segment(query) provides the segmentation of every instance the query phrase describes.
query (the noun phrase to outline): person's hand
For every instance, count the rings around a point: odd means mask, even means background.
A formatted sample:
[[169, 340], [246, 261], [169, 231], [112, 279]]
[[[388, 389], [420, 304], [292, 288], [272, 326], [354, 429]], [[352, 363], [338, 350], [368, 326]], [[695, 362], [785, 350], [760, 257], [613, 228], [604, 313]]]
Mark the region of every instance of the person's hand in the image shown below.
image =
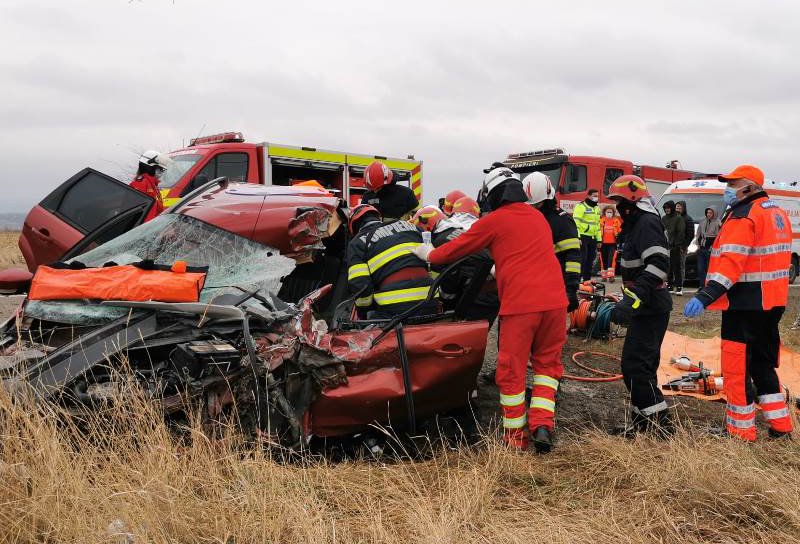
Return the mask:
[[617, 303], [612, 311], [610, 318], [613, 323], [624, 326], [628, 326], [632, 321], [634, 310], [631, 304], [624, 299]]
[[434, 249], [432, 245], [426, 244], [421, 244], [415, 248], [413, 252], [419, 259], [425, 262], [428, 262], [428, 257], [431, 251]]
[[568, 306], [567, 311], [568, 313], [572, 312], [578, 308], [579, 304], [579, 300], [577, 296], [577, 292], [571, 289], [567, 291]]
[[705, 308], [702, 302], [698, 298], [694, 297], [684, 306], [684, 315], [689, 318], [694, 318], [699, 316], [703, 314]]

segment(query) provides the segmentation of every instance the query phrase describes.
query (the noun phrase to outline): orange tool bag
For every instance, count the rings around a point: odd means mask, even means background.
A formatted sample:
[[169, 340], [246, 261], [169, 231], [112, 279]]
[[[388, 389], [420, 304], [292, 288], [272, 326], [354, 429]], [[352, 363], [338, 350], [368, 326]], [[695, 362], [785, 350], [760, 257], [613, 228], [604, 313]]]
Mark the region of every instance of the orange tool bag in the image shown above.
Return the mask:
[[61, 263], [38, 267], [31, 284], [28, 299], [33, 300], [74, 300], [79, 299], [178, 302], [197, 302], [206, 278], [208, 267], [188, 267], [184, 261], [177, 261], [171, 266], [157, 265], [148, 260], [128, 265], [119, 265], [108, 263], [100, 268], [89, 268], [81, 263], [75, 262], [69, 264]]

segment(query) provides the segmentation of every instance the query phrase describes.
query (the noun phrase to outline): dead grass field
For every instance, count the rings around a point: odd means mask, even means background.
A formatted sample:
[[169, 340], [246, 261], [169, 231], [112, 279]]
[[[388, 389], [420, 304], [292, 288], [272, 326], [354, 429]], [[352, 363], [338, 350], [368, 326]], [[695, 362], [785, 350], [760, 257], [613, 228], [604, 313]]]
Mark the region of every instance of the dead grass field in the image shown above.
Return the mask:
[[[732, 542], [797, 542], [800, 538], [800, 443], [763, 441], [752, 445], [707, 436], [698, 423], [719, 415], [702, 416], [707, 403], [693, 401], [678, 405], [683, 427], [676, 438], [664, 443], [643, 438], [628, 442], [590, 426], [623, 409], [625, 393], [619, 384], [586, 386], [568, 382], [564, 388], [558, 449], [546, 457], [504, 451], [491, 428], [480, 445], [455, 450], [442, 446], [431, 459], [420, 461], [363, 460], [337, 463], [315, 457], [291, 463], [279, 462], [231, 431], [227, 439], [209, 441], [194, 424], [180, 438], [165, 425], [160, 415], [142, 400], [103, 412], [87, 420], [71, 419], [50, 406], [39, 410], [11, 400], [0, 390], [0, 542], [19, 543], [100, 542], [252, 543], [273, 542], [501, 543]], [[712, 313], [693, 323], [678, 316], [688, 298], [676, 299], [672, 330], [694, 336], [718, 335], [719, 317]], [[566, 354], [591, 347], [617, 354], [621, 341], [596, 346], [571, 338]], [[786, 344], [800, 346], [799, 333], [786, 331], [795, 315], [791, 309], [782, 323]], [[2, 264], [19, 258], [9, 237], [3, 237]], [[793, 288], [791, 306], [796, 309], [798, 298]], [[484, 385], [484, 396], [495, 394]]]
[[15, 231], [0, 231], [0, 270], [6, 268], [17, 265], [24, 265], [24, 260], [20, 252], [17, 244], [20, 233]]

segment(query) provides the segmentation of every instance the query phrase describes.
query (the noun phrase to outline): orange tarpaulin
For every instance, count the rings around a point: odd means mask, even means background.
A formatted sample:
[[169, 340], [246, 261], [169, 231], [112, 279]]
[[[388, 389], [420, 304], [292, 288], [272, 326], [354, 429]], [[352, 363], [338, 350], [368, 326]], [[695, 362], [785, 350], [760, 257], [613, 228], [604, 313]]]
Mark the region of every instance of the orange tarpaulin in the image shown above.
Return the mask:
[[31, 284], [28, 298], [32, 300], [75, 300], [79, 299], [178, 302], [197, 302], [205, 281], [206, 273], [188, 269], [184, 263], [179, 262], [171, 267], [155, 267], [155, 269], [145, 269], [132, 265], [113, 266], [76, 269], [60, 267], [40, 266], [37, 270]]
[[[721, 365], [721, 341], [719, 337], [704, 339], [695, 339], [668, 331], [662, 344], [660, 365], [657, 373], [659, 385], [680, 377], [688, 372], [674, 367], [669, 361], [674, 357], [687, 356], [694, 362], [703, 362], [704, 367], [714, 371], [718, 375]], [[800, 354], [783, 347], [780, 351], [780, 365], [777, 372], [782, 384], [788, 388], [793, 396], [800, 394]], [[724, 393], [709, 395], [678, 391], [661, 390], [664, 395], [681, 395], [690, 396], [706, 400], [724, 400]]]

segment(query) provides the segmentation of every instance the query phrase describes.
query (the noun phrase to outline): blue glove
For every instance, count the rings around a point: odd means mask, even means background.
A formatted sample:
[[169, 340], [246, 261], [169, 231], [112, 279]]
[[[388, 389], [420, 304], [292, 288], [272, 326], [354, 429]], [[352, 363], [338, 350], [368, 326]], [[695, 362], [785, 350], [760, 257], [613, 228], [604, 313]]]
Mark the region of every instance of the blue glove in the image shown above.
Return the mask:
[[702, 302], [698, 298], [694, 297], [685, 305], [684, 311], [684, 315], [689, 318], [697, 317], [703, 314], [705, 308]]

